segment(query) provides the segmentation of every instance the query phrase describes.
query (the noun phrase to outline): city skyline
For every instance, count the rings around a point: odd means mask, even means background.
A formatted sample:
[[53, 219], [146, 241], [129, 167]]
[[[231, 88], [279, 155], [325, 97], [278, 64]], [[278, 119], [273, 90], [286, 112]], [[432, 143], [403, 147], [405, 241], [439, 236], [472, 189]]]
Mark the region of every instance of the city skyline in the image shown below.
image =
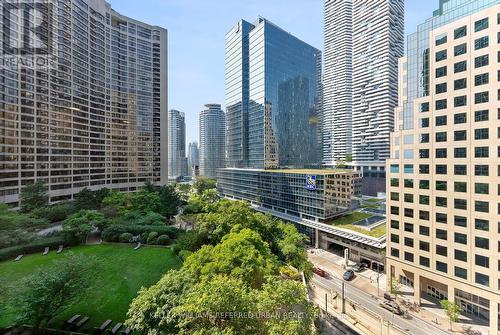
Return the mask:
[[[263, 16], [305, 42], [323, 51], [323, 0], [313, 0], [309, 1], [297, 0], [289, 1], [279, 0], [271, 2], [259, 1], [251, 2], [232, 2], [224, 0], [213, 2], [205, 2], [194, 0], [180, 2], [168, 0], [149, 0], [140, 2], [109, 0], [114, 9], [124, 14], [146, 22], [168, 28], [169, 32], [169, 109], [179, 109], [186, 113], [186, 143], [198, 140], [199, 130], [198, 118], [199, 112], [207, 102], [222, 104], [222, 109], [226, 112], [224, 84], [224, 35], [242, 18], [251, 20], [255, 17]], [[425, 0], [418, 2], [405, 0], [405, 38], [416, 29], [417, 24], [425, 20], [439, 5], [439, 0]], [[188, 23], [201, 20], [205, 23], [202, 25]], [[201, 58], [199, 50], [205, 50]], [[307, 21], [303, 16], [307, 12]], [[296, 9], [290, 12], [290, 8]]]

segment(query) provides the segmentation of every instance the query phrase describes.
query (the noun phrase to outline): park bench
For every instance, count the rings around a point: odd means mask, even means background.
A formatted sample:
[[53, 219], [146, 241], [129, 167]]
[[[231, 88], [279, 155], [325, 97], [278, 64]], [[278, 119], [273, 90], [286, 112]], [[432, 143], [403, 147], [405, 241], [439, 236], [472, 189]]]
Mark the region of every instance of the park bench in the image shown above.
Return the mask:
[[141, 248], [142, 245], [140, 241], [135, 248], [134, 246], [134, 250], [139, 250], [137, 249]]
[[117, 333], [122, 326], [123, 324], [119, 322], [120, 323], [118, 323], [111, 329], [110, 334], [114, 335], [115, 334]]
[[59, 245], [59, 250], [58, 248], [57, 253], [61, 253], [63, 250], [63, 245]]
[[47, 255], [49, 252], [49, 247], [45, 247], [45, 249], [43, 253], [43, 255]]
[[16, 261], [20, 261], [22, 259], [23, 255], [21, 254], [22, 255], [18, 255], [15, 260]]
[[89, 320], [89, 317], [86, 316], [76, 323], [75, 328], [77, 329], [79, 328]]
[[129, 335], [132, 331], [132, 329], [127, 327], [126, 329], [121, 332], [123, 335]]
[[103, 332], [112, 322], [112, 320], [106, 320], [105, 322], [98, 327], [95, 327], [95, 330], [98, 332]]
[[80, 316], [79, 314], [75, 314], [77, 315], [73, 315], [70, 319], [66, 320], [66, 322], [65, 323], [69, 325], [73, 325]]

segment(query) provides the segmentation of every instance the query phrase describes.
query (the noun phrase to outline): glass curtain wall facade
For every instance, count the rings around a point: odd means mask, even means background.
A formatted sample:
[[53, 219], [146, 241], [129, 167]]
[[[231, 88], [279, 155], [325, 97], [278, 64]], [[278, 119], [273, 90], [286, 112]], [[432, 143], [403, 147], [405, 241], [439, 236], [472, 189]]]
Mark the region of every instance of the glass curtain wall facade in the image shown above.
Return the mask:
[[[39, 180], [47, 184], [51, 201], [71, 199], [73, 194], [85, 187], [93, 189], [104, 187], [115, 188], [127, 191], [136, 189], [147, 181], [162, 183], [167, 181], [167, 30], [146, 24], [118, 14], [103, 0], [86, 1], [80, 0], [62, 1], [50, 0], [40, 13], [51, 18], [54, 54], [50, 66], [41, 67], [29, 65], [2, 66], [0, 78], [5, 85], [0, 96], [0, 111], [3, 120], [2, 137], [2, 159], [0, 181], [0, 201], [17, 205], [19, 192], [23, 186]], [[9, 11], [12, 24], [0, 26], [0, 34], [10, 35], [13, 43], [22, 35], [21, 12]], [[34, 26], [40, 14], [29, 16]], [[0, 11], [4, 10], [8, 2], [1, 1]]]
[[170, 110], [168, 113], [168, 123], [169, 129], [168, 136], [169, 140], [168, 145], [169, 148], [168, 153], [168, 170], [170, 178], [174, 178], [187, 175], [186, 151], [185, 138], [186, 133], [185, 128], [185, 114], [177, 110]]
[[321, 163], [321, 96], [320, 92], [321, 64], [321, 52], [300, 40], [263, 18], [259, 18], [254, 25], [242, 20], [226, 34], [226, 101], [228, 116], [227, 130], [228, 166], [235, 167], [266, 168], [275, 168], [279, 166], [306, 166]]
[[191, 176], [197, 176], [199, 173], [199, 154], [198, 143], [196, 142], [190, 142], [188, 148], [188, 174], [189, 172]]

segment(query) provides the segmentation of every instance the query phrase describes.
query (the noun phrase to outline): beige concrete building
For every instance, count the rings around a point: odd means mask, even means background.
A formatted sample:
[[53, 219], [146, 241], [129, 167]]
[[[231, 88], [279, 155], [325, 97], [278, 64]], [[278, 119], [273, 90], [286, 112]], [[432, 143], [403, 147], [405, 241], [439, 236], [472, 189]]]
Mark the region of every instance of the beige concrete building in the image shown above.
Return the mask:
[[400, 87], [399, 106], [396, 110], [396, 131], [391, 137], [391, 157], [387, 163], [387, 266], [388, 278], [395, 277], [405, 286], [413, 288], [415, 301], [439, 305], [440, 300], [446, 299], [457, 302], [463, 309], [465, 314], [479, 324], [489, 325], [489, 334], [498, 334], [500, 293], [500, 223], [500, 89], [500, 1], [441, 1], [440, 9], [408, 39], [408, 56], [400, 61]]

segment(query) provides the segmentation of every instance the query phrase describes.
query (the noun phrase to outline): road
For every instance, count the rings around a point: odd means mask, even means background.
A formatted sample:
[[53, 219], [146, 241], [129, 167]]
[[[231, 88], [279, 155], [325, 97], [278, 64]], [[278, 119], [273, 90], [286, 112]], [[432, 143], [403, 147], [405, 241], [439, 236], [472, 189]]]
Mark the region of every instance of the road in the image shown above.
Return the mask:
[[[345, 288], [345, 297], [363, 306], [399, 327], [414, 335], [427, 335], [431, 334], [436, 335], [449, 335], [451, 334], [423, 320], [413, 317], [406, 319], [400, 316], [398, 316], [379, 306], [379, 302], [376, 298], [353, 286], [346, 283]], [[339, 293], [341, 293], [342, 280], [333, 277], [329, 279], [314, 275], [314, 279], [326, 287], [328, 287]]]

